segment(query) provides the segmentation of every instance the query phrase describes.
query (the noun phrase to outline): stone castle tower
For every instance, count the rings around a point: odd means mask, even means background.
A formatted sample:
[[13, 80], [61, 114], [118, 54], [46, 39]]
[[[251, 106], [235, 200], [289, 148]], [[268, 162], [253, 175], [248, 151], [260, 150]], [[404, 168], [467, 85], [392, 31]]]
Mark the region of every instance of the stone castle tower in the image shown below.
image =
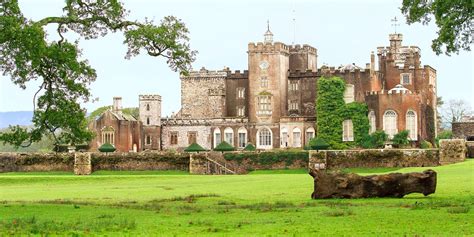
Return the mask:
[[143, 149], [157, 150], [161, 148], [161, 141], [160, 137], [161, 131], [161, 95], [139, 95], [139, 114], [140, 120], [143, 125]]

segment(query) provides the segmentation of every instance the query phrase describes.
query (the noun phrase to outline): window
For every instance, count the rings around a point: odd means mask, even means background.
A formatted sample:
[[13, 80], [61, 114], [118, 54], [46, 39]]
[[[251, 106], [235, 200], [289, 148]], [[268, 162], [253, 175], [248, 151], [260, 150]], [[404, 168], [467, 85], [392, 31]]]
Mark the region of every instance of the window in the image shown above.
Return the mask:
[[271, 100], [270, 96], [264, 95], [258, 97], [258, 109], [257, 114], [271, 114]]
[[395, 111], [391, 110], [387, 110], [384, 114], [383, 119], [383, 129], [388, 136], [389, 138], [393, 138], [394, 135], [398, 132], [397, 125], [397, 115]]
[[376, 120], [375, 113], [372, 109], [369, 113], [368, 117], [370, 126], [369, 132], [370, 134], [376, 131]]
[[403, 85], [407, 85], [411, 84], [411, 80], [410, 75], [412, 74], [408, 73], [402, 73], [401, 76], [401, 84]]
[[227, 127], [224, 131], [224, 138], [226, 142], [233, 146], [233, 129], [229, 127]]
[[353, 129], [353, 125], [352, 120], [344, 120], [343, 123], [343, 141], [354, 141]]
[[178, 132], [171, 132], [170, 135], [170, 144], [173, 145], [177, 145], [178, 143]]
[[406, 114], [406, 130], [409, 131], [409, 135], [408, 138], [413, 141], [416, 141], [417, 139], [417, 118], [416, 114], [413, 110], [409, 110]]
[[188, 142], [189, 146], [191, 144], [196, 143], [197, 139], [197, 132], [193, 131], [192, 132], [188, 132]]
[[258, 132], [257, 137], [258, 141], [257, 142], [257, 148], [262, 148], [267, 149], [272, 147], [272, 134], [269, 128], [261, 128]]
[[281, 147], [287, 147], [288, 145], [288, 132], [286, 127], [285, 127], [281, 129]]
[[297, 91], [298, 89], [298, 81], [290, 81], [289, 84], [289, 90], [292, 91]]
[[293, 131], [293, 142], [292, 146], [295, 147], [301, 147], [301, 130], [298, 128], [294, 128]]
[[214, 131], [214, 147], [215, 147], [219, 144], [221, 143], [221, 133], [219, 128], [215, 128]]
[[148, 116], [146, 121], [147, 125], [150, 125], [150, 118]]
[[349, 103], [354, 102], [355, 98], [354, 100], [354, 85], [350, 84], [346, 84], [344, 94], [344, 99], [345, 103]]
[[245, 88], [237, 88], [237, 97], [238, 99], [242, 99], [245, 98]]
[[240, 117], [244, 117], [245, 115], [245, 106], [237, 106], [237, 116]]
[[151, 143], [151, 136], [147, 135], [145, 140], [146, 144], [147, 145], [151, 145], [152, 141]]
[[298, 100], [290, 100], [289, 106], [289, 110], [298, 110]]
[[239, 127], [238, 134], [238, 144], [239, 148], [244, 148], [247, 144], [247, 130], [245, 128], [241, 127], [240, 129]]
[[146, 110], [149, 111], [150, 111], [150, 104], [146, 104]]
[[268, 86], [268, 78], [266, 76], [262, 76], [260, 79], [260, 87], [263, 88], [267, 88]]
[[106, 126], [108, 127], [104, 127], [101, 132], [102, 144], [108, 143], [114, 145], [115, 140], [114, 139], [114, 134], [115, 130], [110, 126]]
[[313, 127], [309, 127], [308, 129], [307, 127], [305, 141], [307, 145], [311, 139], [314, 138], [315, 134], [315, 129]]

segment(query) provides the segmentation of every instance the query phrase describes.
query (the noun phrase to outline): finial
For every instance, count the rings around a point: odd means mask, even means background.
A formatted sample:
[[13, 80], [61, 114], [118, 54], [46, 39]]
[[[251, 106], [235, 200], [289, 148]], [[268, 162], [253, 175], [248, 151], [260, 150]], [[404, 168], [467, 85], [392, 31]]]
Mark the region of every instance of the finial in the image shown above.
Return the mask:
[[269, 29], [269, 20], [267, 18], [267, 31], [271, 31]]
[[391, 20], [392, 24], [391, 24], [394, 28], [395, 35], [397, 33], [396, 28], [397, 26], [401, 26], [400, 25], [398, 22], [398, 20], [396, 16], [392, 19]]

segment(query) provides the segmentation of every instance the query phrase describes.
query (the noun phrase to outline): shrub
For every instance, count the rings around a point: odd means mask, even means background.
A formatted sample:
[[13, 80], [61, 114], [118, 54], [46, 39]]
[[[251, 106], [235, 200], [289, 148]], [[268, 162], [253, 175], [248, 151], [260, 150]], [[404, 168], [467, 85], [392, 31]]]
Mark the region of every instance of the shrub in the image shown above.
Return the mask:
[[196, 152], [205, 151], [207, 150], [203, 148], [203, 147], [196, 143], [193, 143], [187, 147], [184, 151], [187, 152]]
[[429, 141], [423, 140], [420, 144], [420, 148], [425, 149], [433, 148], [433, 146]]
[[319, 150], [326, 150], [329, 146], [329, 145], [326, 141], [321, 138], [312, 138], [309, 143], [309, 145], [312, 149]]
[[113, 152], [117, 149], [111, 144], [109, 143], [105, 143], [99, 147], [98, 150], [101, 152]]
[[246, 151], [255, 151], [256, 149], [254, 145], [250, 143], [249, 142], [243, 150]]
[[383, 130], [378, 130], [373, 133], [369, 135], [370, 134], [365, 135], [362, 141], [361, 146], [364, 148], [373, 148], [371, 149], [379, 148], [383, 148], [386, 140], [387, 140], [388, 136]]
[[235, 150], [234, 147], [225, 141], [222, 141], [221, 143], [217, 145], [214, 149], [214, 151], [233, 151]]
[[408, 136], [410, 131], [404, 130], [394, 135], [394, 136], [392, 140], [393, 144], [398, 147], [401, 147], [405, 145], [409, 144]]

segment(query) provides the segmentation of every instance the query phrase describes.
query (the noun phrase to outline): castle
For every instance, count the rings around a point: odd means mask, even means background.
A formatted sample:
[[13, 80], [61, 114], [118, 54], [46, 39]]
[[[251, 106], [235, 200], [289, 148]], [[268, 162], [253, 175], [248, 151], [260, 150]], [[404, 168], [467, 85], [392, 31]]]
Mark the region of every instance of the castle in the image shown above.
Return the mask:
[[[238, 148], [242, 148], [251, 142], [258, 149], [266, 149], [291, 147], [302, 148], [316, 133], [316, 119], [315, 102], [317, 95], [317, 82], [320, 77], [337, 76], [343, 79], [346, 84], [344, 99], [346, 103], [356, 101], [366, 103], [369, 109], [370, 132], [383, 129], [390, 137], [402, 130], [408, 130], [410, 140], [414, 143], [424, 140], [432, 141], [436, 135], [436, 70], [428, 65], [422, 66], [420, 60], [420, 49], [416, 46], [402, 46], [403, 34], [389, 34], [389, 47], [377, 47], [377, 71], [374, 51], [370, 55], [370, 61], [363, 69], [353, 64], [337, 67], [317, 66], [317, 49], [309, 45], [289, 45], [279, 42], [273, 42], [273, 35], [268, 27], [262, 42], [248, 44], [248, 70], [232, 72], [228, 69], [212, 71], [204, 68], [181, 77], [181, 110], [169, 118], [161, 118], [161, 97], [157, 95], [139, 95], [139, 119], [121, 114], [121, 98], [115, 97], [113, 109], [106, 112], [88, 126], [98, 134], [92, 142], [91, 149], [95, 149], [106, 141], [114, 144], [119, 151], [130, 151], [176, 149], [182, 149], [195, 142], [207, 149], [212, 149], [223, 140]], [[352, 120], [346, 120], [341, 124], [343, 128], [342, 141], [354, 141]]]

